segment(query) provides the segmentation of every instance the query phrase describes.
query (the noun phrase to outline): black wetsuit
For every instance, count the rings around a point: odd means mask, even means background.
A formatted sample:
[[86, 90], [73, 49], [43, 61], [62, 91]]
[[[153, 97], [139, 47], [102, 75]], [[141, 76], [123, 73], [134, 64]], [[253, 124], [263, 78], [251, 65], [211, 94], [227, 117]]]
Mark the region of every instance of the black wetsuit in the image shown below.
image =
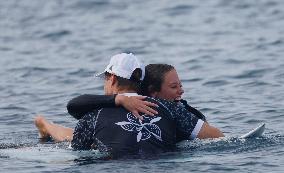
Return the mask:
[[[156, 103], [160, 107], [156, 108], [159, 114], [152, 116], [143, 115], [144, 119], [143, 121], [139, 121], [136, 117], [122, 107], [94, 109], [89, 111], [82, 118], [82, 115], [75, 129], [72, 144], [72, 148], [80, 150], [97, 149], [101, 151], [105, 151], [110, 152], [113, 158], [116, 158], [124, 155], [135, 154], [147, 154], [173, 150], [176, 142], [186, 139], [196, 138], [196, 134], [193, 133], [199, 120], [197, 117], [182, 107], [173, 102], [159, 99], [147, 98], [147, 100]], [[77, 118], [79, 117], [77, 113]]]

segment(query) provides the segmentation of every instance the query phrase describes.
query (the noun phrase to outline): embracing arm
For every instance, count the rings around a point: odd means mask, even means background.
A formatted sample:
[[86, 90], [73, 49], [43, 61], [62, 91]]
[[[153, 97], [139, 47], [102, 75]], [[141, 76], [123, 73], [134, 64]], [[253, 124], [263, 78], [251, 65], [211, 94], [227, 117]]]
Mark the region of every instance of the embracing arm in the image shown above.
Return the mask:
[[81, 119], [85, 114], [96, 109], [104, 107], [115, 107], [115, 99], [116, 95], [95, 95], [85, 94], [74, 98], [68, 102], [67, 107], [68, 113], [72, 116], [77, 119]]
[[85, 114], [95, 109], [101, 108], [104, 107], [109, 107], [122, 106], [126, 109], [131, 112], [137, 117], [141, 119], [143, 118], [139, 115], [139, 111], [146, 114], [151, 115], [157, 114], [157, 111], [150, 107], [156, 107], [157, 105], [153, 103], [144, 100], [146, 96], [132, 96], [130, 97], [122, 95], [94, 95], [86, 94], [74, 98], [68, 102], [67, 107], [68, 113], [72, 116], [77, 119], [81, 119]]
[[200, 119], [192, 113], [180, 106], [175, 106], [172, 110], [174, 111], [172, 112], [175, 117], [177, 124], [177, 134], [178, 140], [193, 139], [197, 138], [202, 139], [211, 138], [215, 138], [224, 137], [223, 133], [218, 129], [212, 126]]
[[211, 138], [215, 138], [224, 137], [224, 134], [217, 128], [210, 125], [206, 122], [204, 122], [197, 136], [197, 138], [202, 139]]
[[197, 138], [202, 139], [211, 138], [215, 138], [224, 137], [224, 135], [219, 129], [215, 127], [210, 125], [207, 121], [205, 116], [198, 110], [192, 107], [188, 104], [186, 100], [180, 100], [180, 101], [188, 111], [192, 113], [198, 118], [204, 121], [204, 122], [197, 136]]

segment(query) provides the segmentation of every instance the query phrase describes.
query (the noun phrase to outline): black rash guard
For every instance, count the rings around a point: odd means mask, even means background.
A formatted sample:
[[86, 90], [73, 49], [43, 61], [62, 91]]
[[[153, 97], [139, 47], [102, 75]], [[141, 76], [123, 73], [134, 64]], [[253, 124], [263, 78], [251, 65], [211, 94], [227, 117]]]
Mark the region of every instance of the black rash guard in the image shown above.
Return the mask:
[[[107, 108], [116, 107], [115, 103], [115, 99], [116, 95], [97, 95], [85, 94], [74, 98], [68, 102], [67, 107], [68, 113], [75, 118], [79, 120], [80, 119], [87, 113], [95, 109], [102, 108]], [[178, 103], [201, 120], [206, 121], [206, 118], [201, 112], [194, 108], [189, 105], [186, 100], [180, 100]]]
[[155, 108], [159, 113], [155, 116], [143, 115], [143, 121], [136, 118], [132, 113], [121, 107], [96, 109], [86, 114], [80, 119], [75, 128], [73, 139], [71, 143], [72, 148], [78, 150], [88, 150], [93, 149], [109, 153], [111, 158], [116, 158], [127, 155], [153, 154], [168, 151], [172, 151], [175, 147], [176, 142], [187, 139], [194, 139], [200, 131], [203, 121], [198, 118], [183, 107], [175, 103], [160, 99], [148, 98], [145, 100], [158, 104], [159, 107]]

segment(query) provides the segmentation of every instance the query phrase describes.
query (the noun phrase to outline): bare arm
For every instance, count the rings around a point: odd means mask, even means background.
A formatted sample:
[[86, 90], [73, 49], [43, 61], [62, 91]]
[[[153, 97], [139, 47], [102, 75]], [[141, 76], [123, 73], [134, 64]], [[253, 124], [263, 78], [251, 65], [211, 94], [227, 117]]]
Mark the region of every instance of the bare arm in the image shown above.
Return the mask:
[[163, 101], [164, 100], [159, 100], [163, 102], [163, 104], [167, 106], [168, 110], [172, 110], [170, 115], [176, 120], [177, 126], [177, 141], [192, 139], [195, 139], [196, 137], [200, 139], [211, 138], [217, 138], [222, 137], [224, 136], [222, 132], [218, 129], [208, 124], [208, 122], [205, 122], [183, 107], [175, 103]]
[[197, 136], [197, 138], [202, 139], [211, 138], [215, 138], [224, 137], [224, 134], [217, 128], [210, 125], [206, 122], [204, 122]]

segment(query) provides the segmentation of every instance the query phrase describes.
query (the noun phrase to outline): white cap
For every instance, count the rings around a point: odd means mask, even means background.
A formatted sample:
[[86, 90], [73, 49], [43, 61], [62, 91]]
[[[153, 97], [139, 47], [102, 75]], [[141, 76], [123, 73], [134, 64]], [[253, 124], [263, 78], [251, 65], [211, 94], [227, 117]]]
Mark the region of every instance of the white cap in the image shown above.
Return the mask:
[[128, 53], [120, 53], [122, 54], [118, 54], [111, 57], [110, 63], [109, 63], [104, 71], [100, 73], [95, 75], [97, 77], [104, 77], [104, 73], [107, 72], [126, 79], [130, 79], [131, 76], [134, 71], [134, 70], [138, 68], [142, 70], [142, 75], [140, 79], [141, 80], [143, 80], [145, 75], [145, 67], [136, 56], [131, 53], [127, 54]]

